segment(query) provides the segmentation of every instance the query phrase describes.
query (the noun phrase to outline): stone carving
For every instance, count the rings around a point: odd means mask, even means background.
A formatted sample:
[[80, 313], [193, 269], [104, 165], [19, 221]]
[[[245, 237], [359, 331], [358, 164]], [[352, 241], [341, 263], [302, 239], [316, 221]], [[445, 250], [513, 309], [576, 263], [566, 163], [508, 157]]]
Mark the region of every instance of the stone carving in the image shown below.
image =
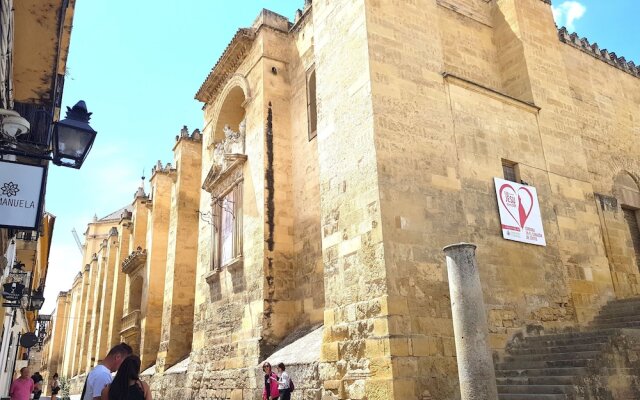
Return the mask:
[[218, 168], [221, 168], [224, 162], [224, 147], [223, 142], [217, 144], [214, 150], [213, 157], [213, 165]]
[[190, 135], [189, 131], [186, 125], [183, 125], [183, 127], [180, 131], [180, 134], [175, 137], [176, 142], [182, 140], [182, 139], [186, 140], [197, 141], [195, 142], [201, 141], [202, 137], [202, 136], [199, 129], [195, 129]]
[[238, 133], [232, 130], [229, 125], [225, 125], [223, 130], [225, 135], [224, 144], [224, 154], [245, 154], [245, 143], [246, 123], [244, 119], [240, 122]]
[[152, 169], [152, 175], [156, 173], [169, 173], [173, 171], [174, 170], [171, 163], [167, 163], [164, 167], [162, 163], [159, 159], [156, 164]]
[[224, 127], [223, 130], [225, 138], [215, 146], [212, 158], [213, 158], [213, 163], [212, 170], [215, 170], [216, 174], [226, 169], [230, 164], [230, 159], [235, 159], [237, 155], [243, 155], [245, 151], [246, 123], [246, 119], [244, 119], [240, 122], [238, 132], [235, 132], [227, 123]]

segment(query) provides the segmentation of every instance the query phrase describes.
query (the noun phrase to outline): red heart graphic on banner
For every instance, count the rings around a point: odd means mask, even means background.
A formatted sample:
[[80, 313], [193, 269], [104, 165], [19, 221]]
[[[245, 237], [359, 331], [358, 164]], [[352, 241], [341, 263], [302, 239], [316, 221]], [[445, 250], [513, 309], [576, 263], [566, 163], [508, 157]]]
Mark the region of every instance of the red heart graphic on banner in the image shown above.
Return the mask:
[[[526, 223], [526, 221], [530, 215], [533, 207], [533, 196], [527, 187], [520, 187], [517, 192], [518, 196], [518, 210], [519, 214], [520, 226], [523, 227]], [[525, 210], [520, 194], [525, 192], [529, 197], [529, 205], [528, 210]]]
[[[523, 228], [532, 211], [533, 205], [533, 196], [528, 188], [524, 187], [520, 187], [517, 191], [509, 184], [504, 184], [500, 187], [499, 194], [500, 200], [505, 209], [514, 220], [517, 225]], [[522, 200], [521, 195], [526, 194], [529, 198], [528, 210]], [[512, 198], [509, 200], [510, 205], [507, 205], [505, 201], [505, 194]], [[509, 209], [513, 207], [519, 211], [517, 216]], [[508, 188], [512, 193], [504, 193]]]

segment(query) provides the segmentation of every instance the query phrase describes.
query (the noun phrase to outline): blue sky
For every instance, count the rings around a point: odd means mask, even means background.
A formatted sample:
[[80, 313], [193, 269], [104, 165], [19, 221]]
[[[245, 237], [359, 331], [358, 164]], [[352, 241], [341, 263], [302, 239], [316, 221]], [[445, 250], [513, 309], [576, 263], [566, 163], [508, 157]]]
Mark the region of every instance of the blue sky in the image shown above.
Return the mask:
[[[81, 258], [70, 231], [74, 226], [81, 235], [94, 214], [101, 217], [131, 202], [143, 170], [148, 178], [151, 166], [158, 160], [171, 161], [174, 138], [184, 124], [191, 130], [202, 127], [201, 104], [192, 98], [238, 28], [249, 26], [262, 8], [267, 8], [292, 19], [296, 9], [303, 6], [304, 0], [245, 0], [232, 2], [217, 0], [187, 0], [180, 2], [165, 0], [77, 0], [63, 104], [70, 107], [80, 99], [85, 100], [90, 111], [94, 113], [90, 124], [99, 132], [94, 146], [81, 170], [56, 167], [50, 168], [46, 208], [57, 217], [53, 241], [44, 312], [52, 311], [57, 292], [68, 289], [81, 266]], [[636, 0], [609, 0], [560, 1], [554, 0], [559, 25], [573, 24], [578, 34], [630, 60], [640, 62], [640, 31], [636, 24], [640, 3]]]

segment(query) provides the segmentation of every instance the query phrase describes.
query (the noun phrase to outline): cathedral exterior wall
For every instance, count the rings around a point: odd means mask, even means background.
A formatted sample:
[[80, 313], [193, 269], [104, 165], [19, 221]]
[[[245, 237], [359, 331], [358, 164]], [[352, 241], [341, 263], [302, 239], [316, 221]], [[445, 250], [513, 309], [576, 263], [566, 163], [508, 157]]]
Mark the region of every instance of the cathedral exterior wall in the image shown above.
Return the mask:
[[[534, 0], [516, 2], [498, 1], [493, 7], [491, 25], [512, 23], [521, 48], [511, 54], [522, 54], [528, 82], [513, 82], [513, 67], [501, 59], [498, 46], [509, 47], [508, 38], [496, 38], [486, 24], [435, 2], [417, 8], [369, 2], [367, 18], [378, 174], [380, 189], [385, 259], [390, 294], [398, 297], [402, 307], [390, 327], [389, 335], [403, 335], [403, 346], [396, 352], [398, 368], [394, 373], [408, 397], [447, 398], [455, 395], [457, 382], [448, 378], [456, 371], [447, 283], [441, 248], [450, 243], [466, 241], [478, 244], [480, 269], [494, 350], [500, 350], [515, 333], [536, 325], [548, 329], [587, 323], [602, 304], [611, 297], [635, 294], [635, 276], [617, 274], [625, 283], [613, 283], [607, 253], [603, 243], [600, 205], [596, 200], [595, 187], [600, 186], [609, 194], [616, 176], [622, 168], [638, 176], [638, 149], [620, 144], [638, 135], [639, 125], [628, 118], [628, 107], [637, 107], [638, 99], [613, 94], [617, 85], [640, 86], [638, 79], [559, 41], [548, 4]], [[493, 177], [502, 177], [502, 159], [518, 163], [521, 179], [537, 188], [548, 246], [542, 248], [503, 240], [497, 218]], [[592, 70], [602, 77], [596, 89], [588, 75]], [[600, 121], [590, 124], [581, 116], [587, 114]], [[617, 233], [625, 234], [618, 215]], [[625, 259], [623, 264], [630, 266], [633, 260]], [[587, 100], [598, 98], [602, 104]], [[629, 245], [619, 246], [633, 252]]]
[[[640, 123], [635, 116], [640, 102], [638, 70], [555, 28], [549, 3], [541, 0], [432, 0], [414, 4], [358, 0], [343, 2], [318, 1], [298, 13], [295, 23], [264, 9], [250, 28], [240, 29], [196, 96], [205, 106], [201, 142], [178, 142], [174, 169], [155, 173], [151, 197], [135, 197], [130, 223], [118, 223], [119, 248], [100, 257], [117, 257], [117, 276], [110, 278], [92, 265], [79, 275], [70, 293], [70, 322], [62, 365], [67, 376], [81, 375], [103, 350], [101, 324], [107, 323], [111, 345], [118, 332], [142, 345], [144, 366], [157, 365], [145, 375], [157, 397], [181, 399], [259, 399], [262, 385], [259, 364], [323, 324], [316, 355], [288, 356], [306, 378], [295, 385], [304, 396], [329, 399], [457, 399], [459, 395], [449, 289], [442, 247], [462, 241], [478, 244], [478, 260], [493, 352], [499, 357], [514, 336], [586, 325], [606, 300], [639, 295], [638, 270], [626, 218], [640, 208], [640, 149], [637, 145]], [[505, 164], [515, 170], [518, 180], [537, 189], [547, 246], [537, 246], [503, 240], [493, 179], [503, 177]], [[107, 299], [96, 285], [101, 275], [113, 282], [109, 311], [87, 309], [87, 299]], [[145, 268], [152, 272], [144, 283], [144, 302], [136, 306], [135, 277]], [[314, 79], [318, 129], [310, 129], [310, 98]], [[100, 316], [92, 331], [84, 329], [92, 312]], [[188, 143], [193, 164], [187, 164], [180, 152]], [[141, 324], [131, 323], [135, 306], [140, 307]], [[127, 267], [148, 256], [142, 270]], [[183, 248], [179, 231], [193, 234]], [[83, 345], [95, 353], [76, 356]], [[191, 189], [181, 193], [183, 177]], [[104, 269], [110, 260], [95, 259]], [[179, 335], [186, 341], [172, 348]]]

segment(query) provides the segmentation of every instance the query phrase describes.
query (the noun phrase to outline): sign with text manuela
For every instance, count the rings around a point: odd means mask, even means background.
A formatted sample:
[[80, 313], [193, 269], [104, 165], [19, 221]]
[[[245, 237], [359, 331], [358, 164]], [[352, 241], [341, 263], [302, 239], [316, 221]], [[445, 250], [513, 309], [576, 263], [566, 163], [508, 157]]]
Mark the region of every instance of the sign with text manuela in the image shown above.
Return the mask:
[[546, 245], [537, 193], [535, 187], [520, 184], [498, 178], [494, 178], [496, 192], [503, 238], [510, 240], [522, 242], [542, 246]]
[[40, 166], [26, 165], [13, 162], [0, 161], [0, 226], [5, 227], [12, 228], [36, 230], [39, 219], [40, 201], [41, 203], [44, 175], [44, 167]]

